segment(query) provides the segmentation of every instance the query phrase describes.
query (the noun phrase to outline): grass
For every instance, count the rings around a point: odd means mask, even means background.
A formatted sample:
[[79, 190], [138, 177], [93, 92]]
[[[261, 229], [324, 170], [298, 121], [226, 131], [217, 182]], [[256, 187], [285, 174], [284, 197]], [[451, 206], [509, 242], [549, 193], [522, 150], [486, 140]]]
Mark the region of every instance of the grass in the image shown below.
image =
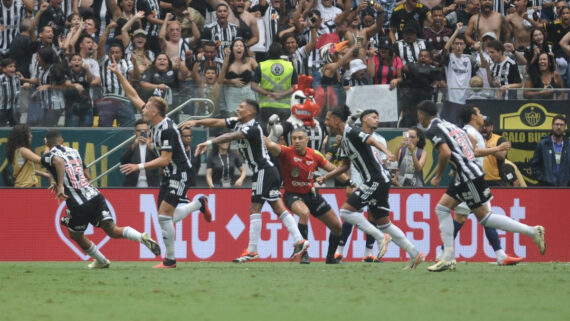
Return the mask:
[[458, 263], [457, 272], [430, 273], [425, 270], [429, 263], [424, 263], [416, 271], [401, 271], [403, 263], [370, 264], [351, 262], [336, 266], [325, 265], [322, 261], [309, 264], [256, 262], [243, 264], [204, 262], [180, 262], [176, 270], [151, 270], [152, 262], [113, 262], [109, 270], [85, 270], [86, 262], [0, 262], [0, 309], [3, 321], [20, 320], [123, 320], [127, 321], [150, 320], [355, 320], [363, 319], [394, 320], [568, 320], [570, 313], [570, 265], [566, 263], [525, 263], [511, 267], [500, 267], [486, 263]]

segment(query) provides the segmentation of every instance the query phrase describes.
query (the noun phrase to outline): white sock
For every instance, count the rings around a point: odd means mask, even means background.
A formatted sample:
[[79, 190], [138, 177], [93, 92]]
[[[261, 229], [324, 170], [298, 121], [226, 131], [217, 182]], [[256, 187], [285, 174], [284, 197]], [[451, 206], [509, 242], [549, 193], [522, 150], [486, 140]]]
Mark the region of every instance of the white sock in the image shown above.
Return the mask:
[[388, 234], [392, 237], [392, 241], [397, 245], [404, 250], [409, 254], [410, 258], [415, 258], [419, 255], [419, 251], [415, 247], [406, 237], [401, 229], [390, 222], [388, 224], [380, 226], [380, 228], [383, 232]]
[[496, 250], [495, 252], [497, 260], [497, 262], [501, 263], [501, 262], [507, 258], [507, 256], [504, 250], [502, 249], [498, 249], [500, 250]]
[[517, 233], [521, 233], [533, 237], [535, 234], [535, 229], [532, 227], [512, 219], [504, 215], [500, 215], [489, 213], [479, 222], [482, 226], [494, 228], [512, 232]]
[[171, 260], [175, 260], [174, 236], [175, 236], [174, 226], [172, 217], [164, 215], [159, 214], [159, 223], [161, 227], [163, 239], [165, 246], [166, 251], [165, 258]]
[[338, 245], [336, 250], [335, 254], [343, 255], [344, 249], [345, 246], [343, 245]]
[[174, 224], [182, 220], [188, 216], [191, 213], [195, 211], [200, 209], [201, 205], [201, 204], [198, 200], [194, 200], [193, 202], [180, 206], [177, 207], [174, 212], [173, 218], [173, 222]]
[[365, 246], [364, 257], [367, 257], [372, 255], [372, 253], [373, 249], [366, 247]]
[[128, 226], [123, 228], [123, 238], [134, 241], [141, 242], [141, 233], [134, 229]]
[[107, 261], [106, 257], [101, 253], [95, 245], [93, 242], [90, 248], [86, 250], [86, 253], [91, 257], [96, 260], [100, 263], [106, 263]]
[[248, 252], [251, 253], [257, 252], [257, 247], [261, 232], [262, 221], [262, 217], [260, 213], [255, 213], [257, 214], [251, 214], [250, 216], [249, 237]]
[[372, 235], [376, 240], [380, 240], [384, 239], [384, 234], [367, 220], [361, 213], [357, 212], [352, 212], [345, 209], [341, 209], [340, 212], [343, 219], [348, 222], [356, 226], [361, 230], [367, 234]]
[[455, 255], [454, 252], [454, 235], [453, 237], [454, 227], [453, 220], [451, 214], [451, 209], [448, 208], [442, 205], [438, 204], [435, 209], [439, 222], [439, 226], [442, 242], [444, 246], [444, 252], [442, 258], [448, 261], [453, 260]]
[[279, 217], [283, 224], [289, 232], [293, 237], [295, 243], [299, 243], [298, 242], [303, 240], [303, 238], [293, 217], [288, 211], [284, 211]]

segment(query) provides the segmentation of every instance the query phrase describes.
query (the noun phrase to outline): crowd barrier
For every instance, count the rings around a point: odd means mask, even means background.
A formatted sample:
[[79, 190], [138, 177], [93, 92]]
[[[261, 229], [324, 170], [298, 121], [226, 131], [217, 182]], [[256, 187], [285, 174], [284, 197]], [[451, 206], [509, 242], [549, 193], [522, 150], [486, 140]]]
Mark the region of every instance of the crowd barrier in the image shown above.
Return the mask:
[[[36, 189], [1, 189], [0, 194], [2, 206], [0, 217], [1, 230], [0, 237], [0, 261], [65, 261], [90, 260], [69, 238], [66, 229], [59, 222], [65, 211], [64, 203], [58, 204], [47, 191]], [[203, 195], [209, 196], [213, 220], [208, 224], [197, 210], [177, 224], [175, 241], [177, 261], [214, 261], [227, 262], [238, 256], [248, 244], [249, 201], [251, 189], [191, 189], [187, 195], [191, 200]], [[500, 242], [507, 253], [523, 257], [527, 262], [570, 261], [570, 253], [567, 232], [570, 225], [565, 217], [568, 212], [565, 201], [570, 197], [570, 189], [493, 189], [493, 213], [507, 216], [530, 225], [542, 224], [546, 229], [547, 250], [545, 256], [540, 255], [537, 248], [528, 236], [499, 232]], [[392, 189], [390, 194], [391, 216], [392, 222], [401, 228], [413, 244], [426, 255], [428, 260], [433, 260], [441, 242], [434, 208], [445, 189]], [[103, 189], [113, 216], [119, 226], [130, 226], [142, 232], [147, 232], [164, 247], [158, 219], [156, 199], [158, 191], [154, 189]], [[288, 259], [293, 250], [293, 242], [277, 215], [273, 214], [269, 205], [265, 204], [262, 210], [263, 221], [259, 251], [261, 261], [283, 261]], [[476, 223], [475, 217], [471, 215], [456, 240], [456, 256], [459, 261], [480, 262], [495, 262], [494, 252], [485, 237], [483, 228]], [[99, 229], [90, 226], [85, 232], [111, 261], [153, 261], [158, 260], [141, 244], [124, 240], [111, 240]], [[316, 260], [325, 258], [328, 244], [328, 230], [320, 221], [311, 217], [309, 226], [310, 256]], [[365, 235], [355, 228], [345, 249], [346, 260], [357, 260], [362, 258], [365, 246]], [[336, 213], [346, 198], [344, 189], [322, 189], [320, 192]], [[386, 261], [407, 261], [406, 253], [391, 243], [385, 256]]]

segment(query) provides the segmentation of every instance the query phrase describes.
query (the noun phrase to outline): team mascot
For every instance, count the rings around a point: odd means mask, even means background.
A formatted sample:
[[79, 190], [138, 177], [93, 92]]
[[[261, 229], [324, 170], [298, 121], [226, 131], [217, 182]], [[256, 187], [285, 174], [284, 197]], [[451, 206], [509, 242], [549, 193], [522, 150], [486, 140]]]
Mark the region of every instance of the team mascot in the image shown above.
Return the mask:
[[280, 136], [284, 136], [286, 145], [291, 146], [291, 134], [294, 129], [304, 127], [309, 137], [308, 147], [321, 151], [324, 144], [326, 135], [325, 126], [315, 118], [318, 114], [320, 110], [319, 106], [314, 100], [314, 90], [312, 86], [313, 77], [300, 74], [298, 84], [294, 85], [294, 91], [291, 97], [291, 115], [285, 122], [280, 122], [278, 115], [274, 114], [269, 118], [268, 124], [269, 138], [273, 141], [277, 142]]

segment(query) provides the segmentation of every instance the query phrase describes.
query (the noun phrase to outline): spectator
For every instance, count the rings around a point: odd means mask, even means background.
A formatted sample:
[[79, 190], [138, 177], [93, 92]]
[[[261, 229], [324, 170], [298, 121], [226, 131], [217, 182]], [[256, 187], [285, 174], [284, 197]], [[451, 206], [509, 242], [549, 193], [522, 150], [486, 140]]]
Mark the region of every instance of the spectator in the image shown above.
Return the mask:
[[418, 58], [421, 50], [426, 50], [430, 51], [430, 56], [432, 56], [432, 62], [433, 60], [433, 55], [431, 55], [432, 48], [431, 44], [427, 43], [422, 39], [417, 39], [417, 27], [413, 24], [409, 24], [404, 27], [403, 32], [403, 39], [397, 41], [395, 45], [397, 53], [402, 60], [403, 64], [414, 63], [418, 62]]
[[[132, 62], [133, 68], [137, 71], [132, 75], [140, 75], [151, 66], [156, 57], [153, 51], [149, 50], [146, 45], [147, 41], [146, 34], [143, 29], [137, 29], [133, 32], [132, 37], [129, 37], [128, 30], [131, 24], [135, 22], [138, 17], [138, 12], [137, 15], [123, 26], [122, 30], [123, 44], [125, 46], [126, 60]], [[137, 76], [136, 80], [140, 80], [140, 76]]]
[[[498, 151], [492, 154], [485, 156], [483, 160], [483, 170], [485, 173], [484, 179], [488, 186], [505, 186], [505, 181], [503, 181], [503, 164], [509, 150], [504, 150], [502, 151]], [[489, 119], [485, 119], [481, 132], [487, 148], [494, 148], [508, 141], [501, 136], [493, 132], [494, 128], [493, 124]]]
[[519, 170], [516, 164], [505, 158], [503, 166], [503, 174], [502, 179], [506, 182], [506, 186], [515, 187], [521, 187], [526, 188], [527, 186], [526, 182], [523, 176]]
[[0, 2], [0, 9], [2, 13], [2, 26], [0, 38], [0, 59], [7, 57], [9, 52], [10, 48], [12, 42], [20, 31], [20, 24], [24, 18], [22, 14], [25, 10], [24, 5], [22, 1], [5, 0]]
[[155, 61], [151, 67], [147, 69], [143, 75], [140, 83], [142, 88], [149, 92], [154, 96], [162, 97], [167, 101], [169, 105], [173, 104], [172, 90], [179, 88], [181, 80], [184, 80], [188, 73], [188, 71], [185, 64], [180, 64], [180, 69], [173, 69], [173, 65], [171, 61], [165, 53], [161, 53], [156, 56]]
[[[259, 120], [263, 130], [266, 130], [268, 118], [273, 114], [277, 114], [280, 119], [286, 119], [291, 115], [290, 104], [290, 96], [293, 92], [293, 87], [298, 81], [296, 73], [291, 62], [281, 58], [282, 48], [278, 42], [274, 42], [270, 47], [268, 54], [268, 59], [260, 63], [255, 70], [251, 86], [254, 91], [258, 93], [258, 98], [260, 109]], [[231, 108], [238, 107], [233, 105]]]
[[[157, 154], [153, 146], [152, 140], [150, 136], [150, 131], [147, 123], [141, 119], [138, 119], [135, 124], [135, 138], [132, 144], [124, 152], [120, 160], [121, 164], [138, 164], [148, 162], [157, 158]], [[139, 171], [135, 171], [126, 175], [122, 186], [139, 187], [141, 188], [159, 186], [160, 184], [160, 177], [158, 169], [146, 169]]]
[[16, 70], [22, 74], [24, 78], [30, 78], [30, 67], [33, 55], [39, 48], [39, 43], [35, 41], [36, 39], [35, 26], [28, 21], [23, 21], [20, 25], [20, 32], [16, 35], [11, 44], [10, 51], [10, 57], [16, 61]]
[[13, 169], [14, 187], [34, 187], [38, 182], [36, 174], [40, 175], [35, 168], [35, 164], [39, 164], [41, 159], [39, 155], [35, 154], [31, 149], [32, 135], [30, 128], [27, 124], [17, 124], [12, 130], [9, 135], [6, 148], [6, 158]]
[[289, 33], [285, 34], [282, 38], [282, 46], [290, 61], [293, 65], [295, 70], [298, 75], [303, 74], [308, 74], [306, 66], [307, 59], [310, 52], [312, 52], [315, 46], [317, 39], [316, 29], [312, 26], [310, 41], [305, 45], [299, 47], [297, 38], [294, 33]]
[[62, 36], [64, 36], [65, 25], [66, 21], [66, 16], [62, 8], [62, 0], [48, 0], [49, 5], [44, 11], [40, 10], [39, 13], [41, 16], [38, 24], [39, 28], [46, 26], [50, 26], [53, 28], [54, 38], [58, 39]]
[[443, 11], [443, 8], [439, 6], [436, 6], [431, 9], [431, 14], [432, 22], [431, 26], [424, 30], [424, 36], [426, 41], [432, 45], [434, 51], [438, 51], [434, 55], [434, 59], [440, 61], [437, 57], [443, 53], [444, 46], [449, 40], [455, 29], [451, 29], [445, 26], [445, 19]]
[[216, 21], [205, 26], [201, 33], [202, 41], [214, 41], [217, 45], [217, 57], [223, 60], [224, 58], [224, 49], [229, 48], [232, 42], [238, 37], [243, 37], [240, 28], [235, 24], [228, 22], [229, 8], [226, 3], [219, 3], [216, 7]]
[[91, 97], [89, 93], [90, 87], [93, 80], [93, 76], [89, 70], [88, 66], [84, 64], [79, 54], [73, 54], [68, 65], [66, 85], [67, 87], [64, 92], [65, 110], [65, 126], [78, 127], [91, 127], [93, 124], [93, 105]]
[[468, 25], [468, 23], [472, 15], [477, 14], [480, 10], [480, 0], [467, 0], [464, 5], [453, 2], [451, 5], [447, 5], [444, 9], [445, 19], [447, 23], [448, 27], [455, 31], [456, 27], [456, 24], [460, 22], [464, 25], [463, 26], [460, 33], [464, 34]]
[[[206, 179], [207, 183], [210, 188], [219, 187], [242, 187], [246, 174], [246, 170], [244, 165], [241, 160], [240, 156], [236, 154], [236, 152], [230, 149], [230, 142], [224, 142], [226, 143], [213, 144], [212, 150], [208, 156], [207, 163]], [[240, 175], [236, 180], [235, 173], [236, 167], [240, 171]]]
[[20, 78], [16, 72], [16, 66], [15, 61], [11, 58], [5, 58], [0, 61], [1, 74], [0, 75], [0, 126], [4, 126], [8, 125], [11, 127], [15, 126], [18, 122], [19, 103], [20, 93]]
[[420, 187], [424, 186], [423, 171], [427, 157], [427, 152], [423, 149], [425, 146], [425, 135], [423, 131], [414, 126], [403, 133], [403, 139], [401, 140], [396, 153], [398, 157], [398, 170], [396, 173], [396, 178], [401, 186], [411, 186]]
[[316, 9], [320, 12], [321, 16], [323, 22], [334, 21], [336, 17], [340, 14], [341, 14], [342, 10], [337, 7], [333, 5], [333, 1], [331, 0], [319, 0], [321, 1], [317, 1], [317, 4]]
[[245, 9], [246, 4], [246, 0], [229, 0], [228, 3], [231, 7], [231, 10], [235, 19], [234, 24], [238, 25], [240, 30], [241, 30], [242, 38], [247, 48], [254, 46], [259, 40], [259, 33], [257, 21], [256, 17]]
[[159, 18], [162, 17], [160, 5], [158, 0], [136, 0], [135, 11], [144, 11], [144, 18], [146, 18], [142, 20], [142, 27], [146, 33], [147, 37], [147, 42], [148, 48], [156, 54], [160, 52], [160, 46], [158, 40], [158, 34], [160, 26], [164, 22]]
[[564, 59], [564, 54], [560, 45], [560, 41], [564, 35], [566, 35], [570, 29], [570, 9], [567, 5], [558, 10], [557, 11], [560, 19], [556, 21], [552, 22], [545, 22], [543, 27], [546, 32], [547, 36], [547, 43], [552, 46], [556, 58], [560, 58]]
[[254, 58], [249, 56], [245, 42], [241, 39], [237, 39], [232, 42], [231, 47], [227, 50], [224, 60], [224, 64], [220, 76], [224, 83], [223, 91], [225, 104], [228, 112], [232, 114], [240, 103], [246, 99], [256, 99], [255, 94], [251, 89], [251, 82], [253, 78], [253, 71], [259, 66]]
[[564, 134], [567, 124], [566, 117], [562, 115], [557, 115], [553, 118], [552, 127], [552, 133], [542, 138], [535, 148], [534, 154], [530, 164], [534, 178], [538, 181], [538, 185], [543, 186], [568, 186], [570, 182], [570, 153], [569, 140]]
[[[524, 94], [524, 98], [529, 99], [555, 99], [562, 100], [565, 92], [556, 90], [563, 87], [561, 75], [555, 70], [554, 56], [543, 52], [529, 66], [529, 78], [526, 79], [525, 86]], [[532, 90], [534, 89], [542, 89], [540, 90]]]
[[[484, 35], [490, 32], [499, 36], [503, 35], [503, 23], [504, 17], [501, 12], [493, 11], [493, 0], [481, 0], [481, 9], [479, 13], [473, 15], [469, 20], [465, 35], [468, 45], [472, 47], [475, 50], [479, 50], [481, 45], [479, 41], [483, 40]], [[508, 39], [510, 38], [508, 34], [504, 34], [504, 39]]]
[[[110, 36], [112, 38], [123, 41], [129, 41], [130, 37], [122, 33], [122, 28], [126, 25], [128, 21], [135, 17], [135, 0], [121, 0], [117, 2], [113, 1], [108, 1], [106, 2], [108, 6], [107, 11], [111, 13], [112, 21], [116, 21], [117, 27], [111, 31]], [[133, 32], [137, 29], [141, 28], [140, 20], [136, 20], [136, 22], [131, 25], [128, 31], [129, 33]], [[125, 47], [128, 45], [124, 45]]]
[[197, 55], [197, 62], [193, 65], [192, 72], [198, 74], [203, 78], [205, 71], [207, 67], [212, 67], [216, 69], [216, 74], [220, 74], [221, 72], [224, 59], [218, 57], [217, 54], [216, 43], [212, 41], [202, 42], [201, 51]]
[[350, 74], [350, 78], [344, 79], [342, 85], [347, 89], [351, 87], [359, 86], [368, 85], [370, 82], [367, 76], [367, 67], [361, 59], [357, 58], [350, 61], [350, 68], [349, 70]]
[[193, 187], [197, 186], [197, 181], [199, 170], [201, 166], [201, 156], [194, 156], [194, 149], [191, 145], [193, 135], [191, 127], [183, 127], [180, 132], [185, 151], [188, 157], [191, 161], [191, 167], [188, 174], [188, 179], [186, 183], [186, 187]]
[[198, 97], [207, 98], [212, 100], [214, 110], [211, 110], [208, 104], [199, 105], [198, 110], [194, 111], [196, 115], [206, 115], [219, 116], [220, 112], [220, 103], [221, 83], [223, 79], [217, 75], [216, 67], [212, 66], [208, 66], [205, 70], [204, 75], [204, 81], [198, 72], [198, 68], [193, 68], [192, 77], [197, 90], [196, 94]]
[[528, 67], [532, 62], [538, 58], [538, 56], [541, 52], [545, 52], [554, 55], [553, 51], [553, 47], [547, 43], [546, 39], [546, 35], [544, 30], [540, 28], [533, 28], [530, 32], [530, 46], [525, 48], [524, 52], [522, 54], [518, 51], [513, 51], [517, 58], [517, 62], [526, 66], [528, 72]]
[[[188, 51], [192, 52], [191, 48], [198, 42], [200, 33], [195, 24], [193, 24], [193, 28], [192, 37], [185, 38], [181, 37], [181, 25], [177, 20], [171, 21], [174, 17], [171, 13], [167, 13], [163, 24], [160, 29], [159, 36], [160, 47], [162, 52], [165, 52], [173, 63], [175, 70], [181, 64], [185, 62]], [[187, 18], [190, 18], [190, 14], [186, 11]]]
[[508, 89], [518, 88], [522, 88], [522, 82], [516, 61], [504, 55], [504, 46], [499, 40], [491, 40], [487, 46], [488, 53], [492, 61], [491, 68], [490, 66], [491, 73], [488, 75], [490, 84], [495, 88], [499, 88], [497, 91], [497, 97], [499, 98], [512, 100], [517, 98], [517, 91], [513, 91]]
[[379, 38], [378, 45], [378, 49], [375, 54], [370, 57], [368, 61], [368, 74], [373, 80], [373, 84], [390, 84], [389, 89], [392, 90], [403, 82], [402, 65], [403, 67], [402, 61], [398, 55], [394, 52], [394, 48], [391, 41], [388, 37]]
[[421, 3], [419, 3], [415, 0], [405, 0], [402, 4], [398, 5], [394, 10], [390, 19], [390, 39], [395, 43], [397, 39], [402, 39], [404, 35], [404, 29], [410, 25], [416, 25], [420, 28], [415, 28], [416, 38], [423, 38], [423, 27], [426, 20], [430, 21], [430, 17], [429, 9]]

